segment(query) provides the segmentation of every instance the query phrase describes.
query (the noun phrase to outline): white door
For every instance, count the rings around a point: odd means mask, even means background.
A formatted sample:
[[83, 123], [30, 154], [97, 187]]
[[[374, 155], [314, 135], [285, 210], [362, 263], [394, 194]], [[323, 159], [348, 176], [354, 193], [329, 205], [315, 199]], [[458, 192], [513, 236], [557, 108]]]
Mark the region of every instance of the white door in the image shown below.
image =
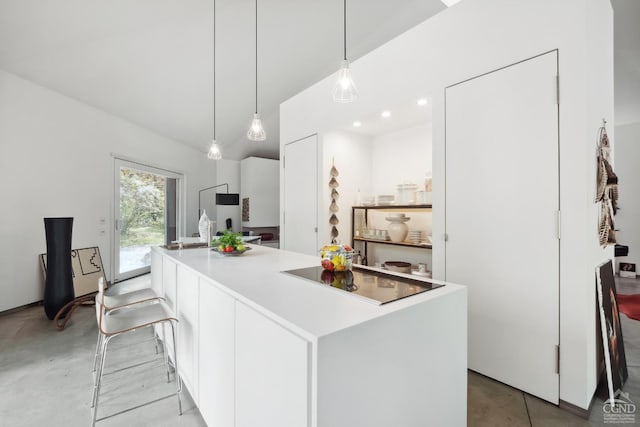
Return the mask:
[[317, 135], [313, 135], [306, 138], [285, 145], [284, 158], [284, 238], [282, 248], [287, 250], [314, 255], [318, 254], [317, 232], [318, 174], [317, 161]]
[[557, 55], [554, 51], [446, 88], [446, 280], [468, 286], [469, 310], [469, 368], [554, 403], [559, 400], [559, 376], [557, 372], [557, 346], [559, 342], [559, 242], [557, 218], [559, 207], [559, 172], [558, 109], [556, 95]]

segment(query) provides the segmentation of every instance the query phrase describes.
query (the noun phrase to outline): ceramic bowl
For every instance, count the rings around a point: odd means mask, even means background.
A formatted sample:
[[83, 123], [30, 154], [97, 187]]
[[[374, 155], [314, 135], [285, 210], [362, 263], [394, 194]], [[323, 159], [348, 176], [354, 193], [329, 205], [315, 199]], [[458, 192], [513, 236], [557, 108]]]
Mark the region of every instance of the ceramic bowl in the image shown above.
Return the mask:
[[386, 268], [391, 271], [411, 274], [412, 269], [411, 268], [411, 264], [407, 262], [397, 261], [387, 261], [384, 263]]

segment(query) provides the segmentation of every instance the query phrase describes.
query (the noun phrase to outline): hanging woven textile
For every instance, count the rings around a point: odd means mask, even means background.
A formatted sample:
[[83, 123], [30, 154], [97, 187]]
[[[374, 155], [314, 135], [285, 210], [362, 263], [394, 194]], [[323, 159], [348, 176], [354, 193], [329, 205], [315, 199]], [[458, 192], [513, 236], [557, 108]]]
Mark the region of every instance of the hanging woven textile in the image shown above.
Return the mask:
[[610, 143], [606, 129], [606, 122], [603, 118], [603, 124], [599, 131], [597, 146], [597, 160], [596, 191], [594, 201], [601, 204], [599, 212], [598, 230], [599, 236], [599, 242], [601, 246], [611, 245], [616, 243], [613, 216], [617, 213], [618, 191], [618, 178], [611, 165], [610, 153], [611, 149]]

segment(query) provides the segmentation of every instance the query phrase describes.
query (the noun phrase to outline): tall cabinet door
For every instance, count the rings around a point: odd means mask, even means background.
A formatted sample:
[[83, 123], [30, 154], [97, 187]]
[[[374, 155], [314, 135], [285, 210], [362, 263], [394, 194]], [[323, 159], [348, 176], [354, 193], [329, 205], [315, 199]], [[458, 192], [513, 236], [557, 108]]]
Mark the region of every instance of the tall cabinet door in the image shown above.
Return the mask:
[[557, 355], [559, 340], [559, 167], [558, 110], [556, 94], [557, 54], [553, 51], [446, 88], [446, 280], [468, 286], [469, 310], [469, 368], [554, 403], [559, 400], [559, 376], [557, 372]]
[[178, 321], [177, 352], [179, 372], [183, 382], [189, 391], [195, 403], [199, 405], [199, 347], [199, 280], [198, 275], [191, 270], [183, 266], [179, 266], [177, 272], [177, 311]]
[[208, 426], [230, 427], [235, 425], [234, 411], [235, 407], [235, 301], [232, 297], [218, 289], [214, 284], [201, 277], [200, 282], [199, 337], [199, 408], [203, 418]]
[[242, 303], [236, 301], [235, 384], [235, 427], [275, 426], [280, 427], [304, 427], [309, 426], [310, 415], [309, 410], [309, 343]]
[[281, 247], [287, 250], [313, 255], [317, 255], [318, 248], [317, 235], [317, 210], [318, 174], [317, 135], [313, 135], [306, 138], [285, 145], [284, 156], [284, 238]]

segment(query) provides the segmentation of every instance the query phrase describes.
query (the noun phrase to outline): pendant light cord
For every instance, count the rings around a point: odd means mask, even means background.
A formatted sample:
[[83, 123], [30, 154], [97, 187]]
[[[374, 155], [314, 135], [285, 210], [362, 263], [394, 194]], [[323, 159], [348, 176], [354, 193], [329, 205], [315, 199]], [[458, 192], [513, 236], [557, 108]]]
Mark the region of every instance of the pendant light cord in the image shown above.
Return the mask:
[[259, 1], [255, 0], [255, 56], [255, 90], [256, 88], [255, 95], [255, 113], [258, 114], [258, 2]]
[[217, 131], [216, 122], [216, 94], [217, 96], [216, 89], [216, 33], [217, 29], [216, 20], [216, 0], [214, 0], [213, 4], [214, 22], [213, 45], [213, 89], [214, 93], [213, 104], [213, 140], [216, 141], [216, 129]]
[[344, 59], [346, 62], [347, 58], [347, 31], [346, 18], [347, 20], [346, 13], [347, 13], [346, 6], [346, 0], [343, 0], [344, 11], [343, 12], [343, 23], [344, 29], [343, 27], [344, 41]]

